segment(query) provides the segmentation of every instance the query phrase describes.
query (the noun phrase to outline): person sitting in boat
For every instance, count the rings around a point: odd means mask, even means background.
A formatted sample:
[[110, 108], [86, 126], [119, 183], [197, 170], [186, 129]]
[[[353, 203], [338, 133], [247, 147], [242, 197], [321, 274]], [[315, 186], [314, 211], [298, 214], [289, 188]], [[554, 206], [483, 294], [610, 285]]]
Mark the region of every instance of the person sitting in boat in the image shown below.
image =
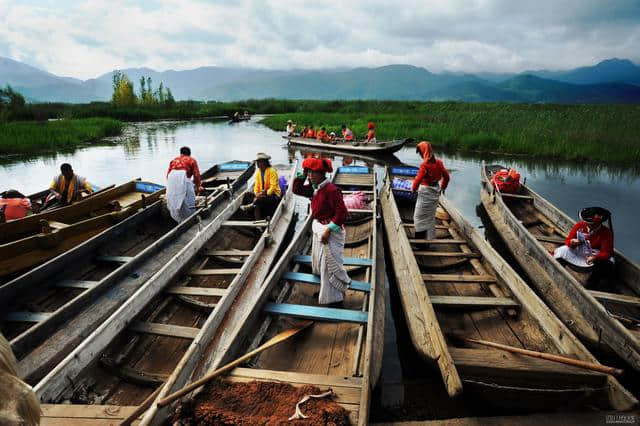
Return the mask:
[[306, 137], [308, 138], [315, 139], [317, 135], [313, 125], [310, 125], [307, 131]]
[[[65, 163], [60, 166], [61, 175], [55, 176], [50, 186], [51, 193], [55, 199], [63, 205], [67, 205], [79, 199], [83, 190], [88, 193], [94, 192], [88, 181], [84, 177], [74, 174], [71, 164]], [[44, 203], [49, 205], [49, 202]]]
[[286, 127], [287, 135], [290, 136], [294, 136], [296, 125], [293, 121], [289, 119], [287, 122], [287, 129]]
[[[319, 274], [321, 283], [318, 298], [318, 304], [340, 306], [344, 298], [344, 293], [351, 281], [343, 265], [345, 237], [344, 225], [348, 214], [340, 189], [326, 178], [326, 173], [333, 171], [331, 159], [308, 157], [302, 164], [303, 172], [297, 176], [293, 183], [293, 193], [311, 198], [311, 212], [313, 219], [312, 230], [313, 234], [312, 249], [312, 269], [314, 274]], [[308, 177], [310, 184], [304, 185]]]
[[308, 127], [309, 126], [305, 125], [304, 126], [300, 132], [299, 135], [299, 137], [304, 138], [306, 138], [306, 135], [308, 131]]
[[336, 139], [336, 133], [334, 132], [330, 132], [329, 135], [329, 140], [327, 141], [334, 143], [336, 142], [334, 142]]
[[16, 190], [11, 189], [0, 194], [0, 223], [11, 220], [20, 219], [32, 213], [32, 207], [31, 200]]
[[321, 127], [320, 131], [318, 131], [316, 138], [318, 140], [325, 143], [330, 141], [330, 139], [326, 131], [326, 129], [325, 127]]
[[[180, 223], [191, 215], [195, 211], [196, 195], [196, 191], [201, 194], [204, 190], [201, 184], [201, 180], [200, 173], [197, 161], [191, 155], [191, 149], [185, 146], [180, 149], [180, 155], [172, 160], [169, 165], [167, 172], [167, 188], [166, 192], [167, 206], [171, 216], [176, 222]], [[193, 182], [190, 180], [193, 176]]]
[[598, 288], [602, 279], [606, 279], [613, 273], [614, 259], [614, 250], [613, 246], [614, 238], [612, 229], [604, 225], [603, 221], [610, 220], [611, 213], [606, 209], [599, 207], [589, 207], [581, 210], [579, 216], [581, 220], [573, 226], [563, 245], [555, 249], [554, 254], [555, 258], [583, 268], [590, 268], [592, 272], [586, 284], [589, 288]]
[[440, 194], [444, 194], [450, 180], [449, 174], [441, 160], [436, 158], [434, 154], [430, 143], [425, 141], [423, 161], [413, 182], [412, 187], [413, 192], [418, 192], [414, 213], [415, 239], [423, 239], [432, 240], [436, 238], [435, 227], [435, 215]]
[[372, 122], [368, 122], [368, 131], [366, 135], [366, 143], [376, 143], [377, 141], [375, 134], [375, 124]]
[[255, 173], [254, 194], [255, 198], [251, 204], [241, 206], [242, 210], [246, 211], [253, 214], [256, 221], [264, 219], [273, 215], [280, 201], [282, 195], [277, 170], [271, 166], [270, 161], [271, 157], [264, 153], [258, 153], [256, 157], [257, 168]]
[[352, 130], [345, 125], [347, 124], [343, 124], [342, 127], [342, 136], [345, 141], [353, 141], [354, 139], [354, 135]]
[[39, 401], [31, 387], [20, 379], [17, 372], [18, 368], [17, 362], [10, 345], [4, 336], [0, 333], [0, 425], [20, 425], [35, 426], [40, 424], [41, 410]]

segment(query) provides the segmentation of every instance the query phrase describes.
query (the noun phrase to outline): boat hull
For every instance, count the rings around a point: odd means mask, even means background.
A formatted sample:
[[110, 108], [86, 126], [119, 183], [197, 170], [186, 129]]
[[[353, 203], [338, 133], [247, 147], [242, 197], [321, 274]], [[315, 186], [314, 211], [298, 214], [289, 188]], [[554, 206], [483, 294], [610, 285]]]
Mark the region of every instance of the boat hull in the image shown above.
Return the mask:
[[381, 141], [376, 143], [355, 142], [333, 141], [336, 143], [324, 143], [314, 139], [306, 138], [292, 137], [288, 139], [290, 145], [302, 146], [312, 148], [325, 149], [329, 149], [333, 151], [360, 153], [366, 154], [369, 153], [392, 153], [401, 149], [408, 140]]

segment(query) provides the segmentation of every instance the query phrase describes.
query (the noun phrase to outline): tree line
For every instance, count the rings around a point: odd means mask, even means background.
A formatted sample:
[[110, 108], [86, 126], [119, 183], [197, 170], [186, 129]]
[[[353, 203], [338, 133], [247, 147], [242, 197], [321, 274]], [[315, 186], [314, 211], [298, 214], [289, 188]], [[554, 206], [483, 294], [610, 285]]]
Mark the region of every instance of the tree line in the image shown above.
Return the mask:
[[153, 90], [151, 77], [142, 76], [140, 79], [140, 89], [138, 94], [135, 93], [133, 82], [129, 79], [127, 75], [118, 70], [113, 72], [112, 80], [113, 86], [112, 103], [117, 106], [128, 106], [143, 105], [147, 106], [154, 105], [162, 105], [168, 107], [174, 106], [176, 102], [169, 87], [165, 88], [161, 82], [156, 90]]

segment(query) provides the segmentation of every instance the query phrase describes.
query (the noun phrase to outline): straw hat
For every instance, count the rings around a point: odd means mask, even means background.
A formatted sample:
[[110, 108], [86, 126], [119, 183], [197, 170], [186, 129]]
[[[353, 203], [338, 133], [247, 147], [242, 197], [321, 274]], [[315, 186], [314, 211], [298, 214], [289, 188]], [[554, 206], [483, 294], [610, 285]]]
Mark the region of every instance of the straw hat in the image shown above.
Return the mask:
[[261, 152], [256, 155], [256, 161], [261, 160], [270, 160], [271, 158], [272, 157], [264, 153]]
[[289, 123], [293, 123], [291, 119], [290, 119], [286, 122]]

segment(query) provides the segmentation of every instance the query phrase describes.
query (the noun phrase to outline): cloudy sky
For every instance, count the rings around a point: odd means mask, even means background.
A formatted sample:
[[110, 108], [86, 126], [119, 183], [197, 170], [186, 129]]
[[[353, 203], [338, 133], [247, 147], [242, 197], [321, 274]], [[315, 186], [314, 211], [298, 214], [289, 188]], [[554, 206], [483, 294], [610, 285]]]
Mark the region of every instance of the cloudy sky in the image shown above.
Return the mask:
[[44, 69], [55, 74], [86, 79], [117, 69], [146, 66], [160, 71], [170, 69], [182, 70], [206, 65], [274, 69], [354, 67], [359, 66], [373, 67], [390, 64], [410, 64], [425, 67], [431, 71], [512, 72], [534, 69], [564, 69], [593, 64], [609, 57], [627, 58], [640, 64], [640, 0], [434, 0], [412, 1], [370, 0], [256, 1], [155, 0], [141, 1], [109, 0], [0, 0], [0, 55]]

